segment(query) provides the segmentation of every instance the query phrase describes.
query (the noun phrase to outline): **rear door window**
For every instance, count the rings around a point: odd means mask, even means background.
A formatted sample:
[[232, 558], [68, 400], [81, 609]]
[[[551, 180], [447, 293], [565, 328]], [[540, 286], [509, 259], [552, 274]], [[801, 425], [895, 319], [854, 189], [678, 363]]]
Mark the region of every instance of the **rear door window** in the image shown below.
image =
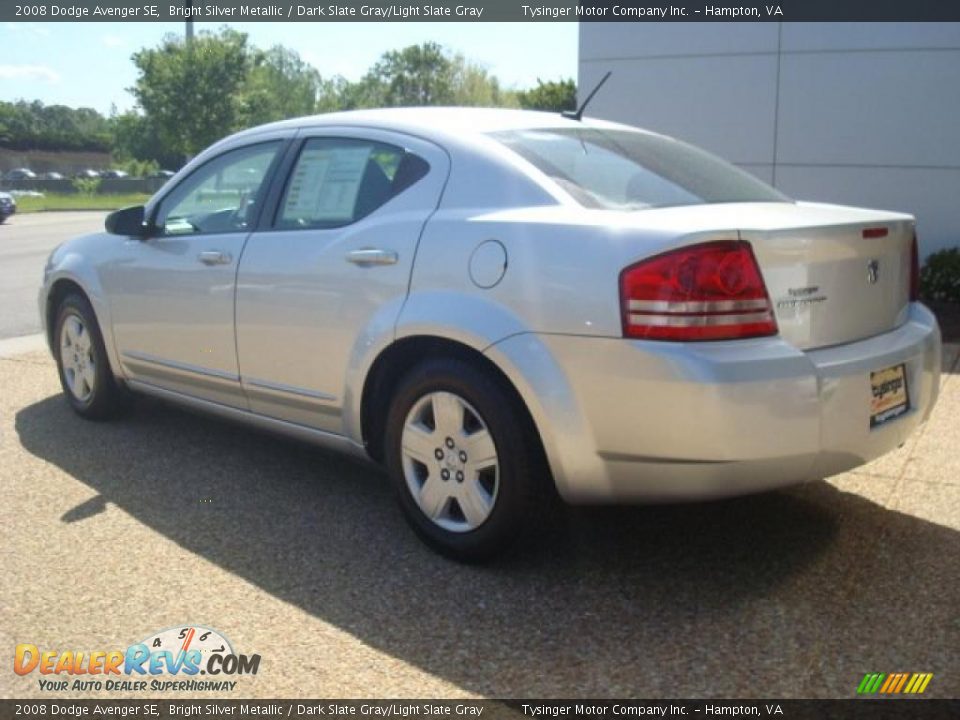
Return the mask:
[[305, 142], [289, 178], [279, 208], [275, 225], [279, 229], [318, 228], [340, 227], [362, 219], [425, 176], [429, 170], [428, 162], [400, 147], [369, 140], [346, 138], [314, 138]]

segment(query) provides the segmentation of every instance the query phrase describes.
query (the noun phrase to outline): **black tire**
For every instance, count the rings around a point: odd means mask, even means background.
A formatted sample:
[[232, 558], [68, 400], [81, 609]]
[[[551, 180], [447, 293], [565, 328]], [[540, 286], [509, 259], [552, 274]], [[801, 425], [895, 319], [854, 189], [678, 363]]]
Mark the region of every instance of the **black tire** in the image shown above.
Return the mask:
[[[128, 392], [117, 384], [110, 367], [102, 335], [93, 310], [88, 300], [80, 294], [70, 294], [65, 297], [58, 306], [53, 334], [53, 348], [64, 395], [74, 411], [83, 417], [94, 420], [103, 420], [116, 417], [129, 406]], [[89, 357], [85, 360], [93, 367], [93, 388], [86, 397], [80, 397], [71, 387], [64, 361], [64, 349], [63, 345], [64, 325], [72, 318], [78, 318], [85, 332], [89, 333]]]
[[[440, 357], [421, 362], [403, 378], [393, 396], [387, 418], [385, 444], [385, 461], [406, 518], [418, 536], [441, 554], [462, 562], [481, 562], [500, 554], [512, 544], [524, 528], [532, 522], [540, 494], [538, 441], [533, 438], [524, 411], [515, 395], [505, 388], [502, 381], [465, 360], [448, 357]], [[451, 393], [466, 401], [479, 416], [493, 440], [497, 457], [496, 492], [488, 517], [474, 529], [455, 531], [442, 527], [425, 514], [415, 498], [405, 473], [402, 446], [402, 435], [409, 413], [426, 397], [436, 392]], [[440, 460], [429, 472], [442, 473]]]

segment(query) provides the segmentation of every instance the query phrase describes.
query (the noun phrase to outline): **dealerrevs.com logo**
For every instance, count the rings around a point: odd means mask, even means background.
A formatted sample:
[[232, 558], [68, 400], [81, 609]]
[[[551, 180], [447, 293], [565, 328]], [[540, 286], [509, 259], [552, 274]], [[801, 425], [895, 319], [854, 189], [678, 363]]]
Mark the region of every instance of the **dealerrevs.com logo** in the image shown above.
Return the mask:
[[21, 676], [39, 675], [37, 681], [41, 690], [54, 692], [75, 691], [233, 691], [238, 683], [233, 677], [257, 674], [261, 658], [259, 654], [238, 654], [224, 635], [214, 629], [197, 625], [185, 625], [153, 633], [141, 642], [122, 649], [84, 651], [43, 649], [30, 643], [18, 644], [15, 649], [14, 672]]

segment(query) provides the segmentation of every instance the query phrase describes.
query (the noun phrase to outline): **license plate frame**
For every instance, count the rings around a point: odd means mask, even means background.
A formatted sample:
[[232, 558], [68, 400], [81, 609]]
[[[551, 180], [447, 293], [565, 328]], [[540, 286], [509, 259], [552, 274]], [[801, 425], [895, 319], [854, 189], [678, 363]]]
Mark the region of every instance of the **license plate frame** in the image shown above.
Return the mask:
[[871, 429], [881, 426], [902, 416], [909, 410], [910, 406], [908, 381], [905, 363], [899, 363], [870, 373], [870, 386], [871, 394], [869, 424]]

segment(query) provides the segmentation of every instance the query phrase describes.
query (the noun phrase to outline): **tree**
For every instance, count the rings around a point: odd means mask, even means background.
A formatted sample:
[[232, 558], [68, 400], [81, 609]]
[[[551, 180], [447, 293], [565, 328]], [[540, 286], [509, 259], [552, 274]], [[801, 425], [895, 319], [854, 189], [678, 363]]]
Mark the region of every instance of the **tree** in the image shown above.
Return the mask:
[[325, 108], [337, 107], [344, 109], [371, 107], [445, 105], [482, 106], [519, 106], [515, 92], [502, 90], [498, 80], [483, 67], [466, 59], [462, 55], [450, 53], [437, 43], [428, 42], [384, 53], [375, 65], [355, 84], [339, 78], [321, 94]]
[[536, 87], [525, 91], [521, 91], [517, 94], [520, 106], [525, 109], [560, 112], [564, 110], [576, 110], [576, 94], [577, 90], [575, 82], [571, 79], [557, 81], [543, 82], [538, 78]]
[[350, 96], [353, 91], [354, 85], [341, 76], [338, 75], [330, 79], [322, 79], [314, 112], [321, 113], [331, 112], [359, 107]]
[[519, 107], [517, 93], [503, 90], [497, 78], [489, 74], [487, 70], [481, 66], [466, 60], [463, 56], [458, 54], [452, 59], [453, 79], [453, 104], [461, 106], [494, 107]]
[[46, 105], [39, 101], [27, 102], [21, 100], [14, 103], [0, 102], [0, 145], [19, 150], [85, 150], [102, 152], [109, 148], [110, 138], [108, 121], [96, 111], [89, 108], [72, 108], [61, 105]]
[[401, 50], [386, 52], [361, 81], [363, 100], [385, 106], [415, 106], [452, 104], [454, 99], [453, 63], [438, 43], [427, 42], [422, 44], [409, 46]]
[[201, 31], [190, 44], [175, 36], [168, 36], [159, 47], [140, 50], [133, 55], [133, 61], [140, 73], [131, 91], [167, 152], [182, 155], [192, 155], [238, 128], [243, 114], [242, 90], [248, 78], [252, 64], [252, 54], [244, 34], [223, 27], [217, 35]]
[[160, 139], [157, 129], [145, 115], [131, 111], [114, 116], [110, 122], [113, 135], [112, 152], [118, 164], [125, 165], [134, 160], [152, 161], [162, 168], [173, 169], [179, 168], [183, 161], [183, 155], [169, 151]]
[[296, 52], [278, 45], [266, 51], [254, 51], [250, 72], [242, 88], [243, 108], [243, 125], [248, 126], [261, 124], [272, 121], [311, 114], [315, 112], [321, 92], [324, 87], [323, 80], [317, 70], [302, 60]]

